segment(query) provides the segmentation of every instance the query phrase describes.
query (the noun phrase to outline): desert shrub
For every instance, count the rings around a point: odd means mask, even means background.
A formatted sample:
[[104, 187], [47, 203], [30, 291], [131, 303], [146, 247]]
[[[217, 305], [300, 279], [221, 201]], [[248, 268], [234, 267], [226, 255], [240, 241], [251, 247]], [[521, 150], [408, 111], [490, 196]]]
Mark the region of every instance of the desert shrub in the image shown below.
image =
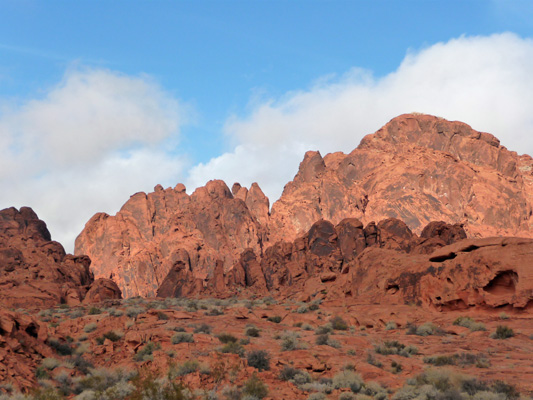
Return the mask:
[[169, 316], [165, 313], [161, 311], [158, 311], [156, 315], [157, 315], [158, 320], [169, 320]]
[[315, 329], [315, 334], [319, 335], [328, 334], [332, 332], [333, 330], [332, 325], [330, 324], [327, 324], [320, 326]]
[[296, 374], [295, 374], [291, 381], [295, 384], [301, 387], [301, 386], [311, 382], [312, 378], [310, 374], [306, 371], [300, 371]]
[[94, 306], [92, 306], [88, 311], [88, 315], [97, 315], [101, 314], [101, 310], [98, 308]]
[[304, 348], [304, 346], [299, 340], [299, 335], [295, 332], [285, 331], [281, 336], [281, 347], [282, 351], [290, 351]]
[[391, 371], [393, 374], [397, 374], [401, 372], [403, 370], [403, 366], [399, 363], [395, 361], [392, 361], [391, 364]]
[[224, 311], [217, 307], [214, 307], [205, 313], [205, 315], [210, 316], [217, 316], [224, 315]]
[[399, 355], [405, 357], [409, 357], [418, 353], [418, 349], [414, 346], [407, 346], [397, 341], [385, 341], [384, 343], [375, 346], [375, 352], [382, 355]]
[[330, 338], [328, 334], [324, 334], [322, 335], [318, 335], [315, 342], [318, 345], [328, 345], [335, 348], [340, 348], [341, 346], [339, 342], [335, 340]]
[[123, 315], [123, 311], [119, 309], [113, 308], [109, 308], [108, 311], [109, 315], [113, 317], [119, 317]]
[[373, 354], [369, 352], [367, 356], [367, 363], [382, 369], [383, 365], [379, 360], [375, 358]]
[[499, 325], [498, 327], [497, 325], [496, 331], [491, 334], [490, 337], [494, 339], [501, 339], [499, 340], [507, 339], [514, 336], [515, 335], [513, 330], [512, 329], [508, 327], [503, 325]]
[[319, 393], [313, 393], [308, 396], [308, 400], [326, 400], [327, 398], [325, 394], [323, 393], [317, 392]]
[[306, 313], [309, 311], [308, 307], [304, 305], [303, 305], [299, 307], [298, 307], [296, 311], [296, 312], [301, 314]]
[[491, 388], [494, 393], [500, 393], [504, 395], [506, 399], [517, 399], [521, 396], [520, 395], [515, 386], [501, 381], [496, 381], [492, 384]]
[[73, 351], [73, 348], [71, 347], [69, 343], [65, 343], [55, 338], [50, 338], [47, 340], [47, 344], [52, 348], [60, 355], [72, 355]]
[[310, 324], [306, 323], [304, 323], [301, 325], [301, 329], [307, 331], [312, 331], [313, 329], [313, 328]]
[[[73, 391], [78, 394], [85, 393], [84, 398], [91, 398], [87, 396], [92, 392], [96, 397], [109, 398], [101, 396], [105, 394], [109, 395], [112, 390], [119, 384], [128, 382], [137, 376], [136, 371], [120, 369], [112, 370], [104, 368], [99, 368], [97, 369], [91, 369], [85, 377], [75, 378], [73, 385]], [[119, 399], [124, 397], [115, 397]]]
[[199, 362], [196, 360], [188, 360], [178, 366], [177, 369], [176, 374], [179, 376], [184, 376], [194, 372], [198, 371], [199, 367]]
[[284, 366], [279, 375], [279, 379], [283, 381], [287, 381], [292, 380], [295, 376], [297, 374], [301, 372], [301, 371], [293, 367], [289, 366]]
[[216, 336], [219, 340], [220, 342], [225, 344], [230, 343], [235, 343], [239, 340], [235, 336], [228, 333], [221, 333]]
[[171, 340], [172, 344], [186, 343], [190, 343], [194, 342], [193, 334], [191, 333], [182, 332], [178, 332], [172, 336]]
[[131, 306], [126, 309], [126, 315], [131, 318], [136, 318], [137, 316], [145, 311], [145, 309], [141, 307], [137, 306]]
[[138, 362], [142, 362], [153, 359], [152, 353], [160, 348], [160, 345], [149, 341], [134, 355], [133, 359]]
[[220, 350], [221, 353], [231, 353], [236, 354], [242, 357], [245, 355], [245, 349], [239, 343], [235, 342], [229, 342], [225, 344], [224, 345]]
[[117, 342], [119, 340], [123, 337], [123, 334], [115, 332], [116, 331], [111, 330], [103, 334], [103, 337], [113, 342]]
[[350, 392], [343, 392], [339, 394], [338, 400], [356, 400], [356, 395]]
[[348, 326], [346, 322], [339, 316], [336, 316], [331, 319], [330, 320], [331, 327], [335, 330], [348, 330]]
[[352, 371], [346, 371], [346, 370], [338, 373], [334, 376], [332, 384], [335, 389], [341, 389], [346, 388], [351, 390], [352, 392], [357, 393], [360, 391], [364, 383], [362, 379], [359, 375]]
[[282, 317], [280, 316], [270, 316], [272, 317], [268, 317], [267, 320], [274, 323], [280, 323], [282, 321]]
[[259, 337], [260, 335], [260, 331], [257, 327], [253, 326], [247, 326], [245, 329], [245, 335], [251, 337]]
[[510, 318], [509, 315], [504, 312], [503, 312], [499, 314], [500, 319], [502, 320], [506, 320]]
[[226, 386], [222, 389], [221, 394], [224, 396], [225, 400], [241, 400], [242, 394], [240, 389], [236, 386]]
[[415, 334], [419, 336], [425, 336], [434, 335], [440, 333], [440, 329], [434, 324], [429, 322], [430, 323], [425, 323], [421, 325], [416, 328]]
[[255, 373], [245, 383], [242, 390], [243, 394], [256, 397], [258, 399], [262, 399], [268, 395], [268, 388], [260, 379]]
[[73, 311], [68, 315], [72, 319], [76, 319], [82, 317], [84, 314], [82, 310], [81, 309], [77, 309]]
[[471, 330], [472, 331], [485, 331], [486, 329], [485, 325], [481, 322], [477, 322], [471, 318], [462, 316], [456, 319], [453, 323], [455, 325], [465, 327]]
[[81, 354], [77, 354], [77, 355], [69, 359], [69, 361], [74, 367], [75, 368], [83, 374], [86, 375], [88, 374], [90, 370], [94, 368], [93, 364], [86, 360]]
[[202, 323], [194, 328], [194, 333], [199, 333], [210, 334], [211, 332], [211, 326], [205, 323]]
[[397, 325], [394, 321], [390, 321], [386, 324], [385, 329], [386, 330], [392, 330], [397, 329]]
[[260, 371], [266, 370], [270, 370], [270, 357], [268, 352], [263, 350], [255, 350], [248, 353], [247, 358], [247, 362], [249, 366], [256, 368]]
[[135, 400], [185, 400], [191, 398], [186, 395], [186, 390], [179, 384], [166, 380], [154, 378], [152, 375], [149, 375], [143, 379], [139, 379], [134, 381], [135, 390], [128, 399]]
[[186, 329], [184, 327], [180, 326], [171, 326], [168, 328], [166, 329], [172, 330], [176, 332], [186, 332]]
[[60, 361], [54, 358], [46, 358], [42, 360], [41, 365], [44, 368], [48, 370], [52, 370], [59, 366], [61, 363]]
[[84, 326], [84, 332], [88, 333], [92, 332], [97, 329], [97, 324], [95, 323], [90, 323]]

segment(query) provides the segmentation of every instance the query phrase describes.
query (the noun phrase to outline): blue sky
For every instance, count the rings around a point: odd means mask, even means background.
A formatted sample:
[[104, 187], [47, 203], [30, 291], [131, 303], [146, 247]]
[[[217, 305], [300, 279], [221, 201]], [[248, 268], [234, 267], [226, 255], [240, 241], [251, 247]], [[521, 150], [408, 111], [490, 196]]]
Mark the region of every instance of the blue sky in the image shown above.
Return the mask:
[[[149, 191], [158, 182], [170, 187], [183, 180], [190, 190], [212, 178], [225, 178], [230, 186], [236, 179], [247, 185], [257, 180], [274, 202], [287, 180], [292, 178], [305, 150], [348, 151], [356, 147], [363, 135], [374, 131], [398, 113], [416, 111], [435, 113], [451, 119], [462, 119], [477, 129], [493, 131], [507, 146], [524, 153], [533, 149], [523, 137], [533, 136], [528, 89], [532, 83], [526, 71], [531, 64], [533, 3], [529, 1], [292, 1], [16, 1], [0, 1], [0, 148], [9, 154], [0, 165], [0, 183], [4, 188], [0, 197], [0, 207], [31, 205], [48, 223], [53, 235], [72, 250], [72, 240], [95, 211], [115, 212], [135, 191]], [[440, 103], [433, 97], [438, 92], [449, 101]], [[505, 110], [497, 118], [493, 110]], [[514, 132], [507, 137], [506, 126]]]

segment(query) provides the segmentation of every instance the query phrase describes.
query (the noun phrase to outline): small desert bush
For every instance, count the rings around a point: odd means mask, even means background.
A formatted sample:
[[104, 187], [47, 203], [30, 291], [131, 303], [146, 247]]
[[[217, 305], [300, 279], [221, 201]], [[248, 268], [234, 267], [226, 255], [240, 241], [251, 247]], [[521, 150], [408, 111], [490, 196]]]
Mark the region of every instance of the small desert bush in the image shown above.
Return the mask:
[[503, 325], [499, 325], [498, 327], [497, 325], [496, 331], [489, 336], [493, 339], [501, 339], [501, 340], [510, 338], [514, 336], [515, 335], [513, 330], [512, 329], [508, 327]]
[[317, 335], [315, 343], [318, 345], [327, 345], [331, 347], [338, 348], [342, 347], [341, 346], [339, 342], [335, 340], [330, 338], [331, 337], [327, 334], [322, 334], [324, 335]]
[[341, 389], [346, 388], [351, 390], [352, 392], [357, 393], [360, 391], [364, 384], [363, 380], [359, 375], [352, 371], [345, 370], [336, 374], [333, 378], [332, 384], [335, 389]]
[[485, 331], [486, 329], [485, 325], [481, 322], [477, 322], [471, 318], [462, 316], [456, 319], [453, 323], [455, 325], [465, 327], [469, 329], [474, 332], [475, 331]]
[[330, 324], [327, 324], [320, 326], [315, 329], [315, 334], [319, 335], [328, 334], [332, 332], [333, 330], [332, 325]]
[[303, 371], [301, 371], [293, 367], [289, 366], [284, 366], [282, 370], [280, 372], [278, 378], [283, 381], [287, 381], [292, 380], [295, 376], [297, 374]]
[[95, 323], [90, 323], [84, 326], [84, 332], [88, 333], [92, 332], [97, 329], [97, 324]]
[[330, 322], [332, 329], [337, 330], [348, 330], [348, 324], [339, 316], [334, 316], [330, 321]]
[[414, 346], [407, 346], [397, 341], [385, 341], [385, 342], [374, 347], [376, 353], [383, 355], [399, 355], [405, 357], [409, 357], [418, 353], [418, 349]]
[[133, 359], [138, 362], [142, 362], [153, 359], [153, 351], [158, 350], [161, 346], [150, 341], [149, 341], [134, 355]]
[[231, 353], [239, 355], [240, 357], [244, 357], [245, 353], [245, 349], [239, 343], [235, 342], [227, 342], [225, 345], [220, 348], [220, 352], [223, 353]]
[[131, 318], [135, 318], [140, 314], [146, 311], [145, 310], [143, 307], [135, 306], [131, 306], [126, 309], [126, 315]]
[[72, 355], [72, 354], [74, 350], [70, 345], [69, 343], [66, 343], [59, 340], [55, 338], [50, 338], [47, 340], [47, 344], [56, 351], [57, 354], [65, 356], [68, 355]]
[[194, 342], [193, 334], [191, 333], [182, 332], [178, 332], [172, 336], [171, 340], [172, 344], [186, 343], [190, 343]]
[[260, 400], [264, 398], [268, 395], [268, 388], [255, 373], [245, 383], [241, 392], [245, 395], [253, 396]]
[[245, 329], [245, 335], [251, 337], [259, 337], [260, 335], [260, 331], [257, 327], [253, 326], [247, 326]]
[[270, 357], [268, 352], [263, 350], [254, 350], [249, 352], [247, 356], [247, 362], [249, 366], [256, 368], [260, 371], [266, 370], [270, 370]]
[[176, 372], [177, 376], [184, 376], [194, 372], [199, 371], [198, 370], [200, 366], [199, 362], [196, 360], [188, 360], [178, 366]]
[[299, 336], [296, 332], [286, 331], [281, 335], [281, 347], [282, 351], [290, 351], [305, 348], [305, 345], [301, 342], [299, 340]]
[[280, 323], [282, 321], [282, 317], [280, 316], [270, 316], [272, 317], [268, 317], [267, 320], [274, 323]]
[[121, 332], [117, 332], [112, 330], [103, 334], [103, 337], [113, 342], [117, 342], [119, 340], [123, 337], [123, 334]]
[[91, 307], [88, 311], [88, 315], [97, 315], [101, 314], [102, 311], [98, 308], [93, 306], [94, 307]]
[[235, 343], [239, 340], [235, 336], [228, 333], [221, 333], [216, 336], [219, 340], [220, 342], [225, 344], [230, 343]]
[[392, 330], [397, 329], [397, 325], [394, 321], [390, 321], [386, 324], [385, 329], [386, 330]]
[[211, 326], [205, 323], [202, 323], [194, 328], [194, 333], [199, 333], [210, 334], [211, 332]]

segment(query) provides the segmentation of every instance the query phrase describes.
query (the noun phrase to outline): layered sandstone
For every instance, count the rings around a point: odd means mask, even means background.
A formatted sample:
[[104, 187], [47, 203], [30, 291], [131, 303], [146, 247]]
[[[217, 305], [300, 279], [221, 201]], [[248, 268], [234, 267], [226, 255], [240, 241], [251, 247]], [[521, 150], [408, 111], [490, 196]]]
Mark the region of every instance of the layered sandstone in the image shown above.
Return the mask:
[[[5, 209], [0, 211], [0, 304], [5, 307], [12, 308], [50, 307], [62, 303], [72, 305], [110, 298], [120, 298], [120, 292], [117, 286], [111, 281], [93, 283], [95, 278], [89, 268], [91, 260], [85, 255], [75, 256], [66, 253], [63, 247], [60, 243], [51, 240], [51, 236], [44, 222], [40, 220], [32, 209], [27, 207], [22, 207], [20, 211], [14, 208]], [[105, 292], [98, 288], [102, 285], [106, 287]], [[89, 297], [86, 293], [93, 293]]]

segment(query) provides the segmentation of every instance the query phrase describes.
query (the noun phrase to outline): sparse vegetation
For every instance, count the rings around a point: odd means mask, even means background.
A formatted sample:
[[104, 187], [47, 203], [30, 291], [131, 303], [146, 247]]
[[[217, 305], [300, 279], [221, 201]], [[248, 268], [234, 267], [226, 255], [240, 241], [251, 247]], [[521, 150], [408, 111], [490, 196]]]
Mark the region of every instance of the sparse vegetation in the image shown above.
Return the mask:
[[418, 349], [414, 346], [407, 346], [397, 341], [385, 341], [385, 342], [374, 347], [376, 353], [383, 355], [399, 355], [405, 357], [409, 357], [418, 353]]
[[485, 331], [486, 329], [485, 325], [483, 323], [477, 322], [471, 318], [462, 316], [456, 319], [453, 323], [455, 325], [465, 327], [471, 330], [472, 331]]
[[246, 395], [252, 396], [260, 400], [268, 395], [268, 388], [255, 373], [252, 377], [245, 382], [242, 392]]
[[282, 321], [282, 317], [280, 316], [271, 316], [266, 319], [269, 321], [275, 323], [280, 323]]
[[510, 338], [514, 336], [516, 336], [515, 335], [514, 331], [510, 328], [506, 326], [502, 325], [498, 325], [500, 326], [497, 326], [496, 331], [489, 336], [493, 339], [499, 339], [501, 340]]
[[172, 336], [171, 340], [172, 344], [186, 343], [190, 343], [194, 342], [193, 334], [191, 333], [182, 332], [178, 332]]
[[249, 352], [247, 356], [247, 362], [249, 366], [256, 368], [260, 371], [266, 370], [270, 370], [270, 357], [267, 351], [261, 350], [254, 350]]

